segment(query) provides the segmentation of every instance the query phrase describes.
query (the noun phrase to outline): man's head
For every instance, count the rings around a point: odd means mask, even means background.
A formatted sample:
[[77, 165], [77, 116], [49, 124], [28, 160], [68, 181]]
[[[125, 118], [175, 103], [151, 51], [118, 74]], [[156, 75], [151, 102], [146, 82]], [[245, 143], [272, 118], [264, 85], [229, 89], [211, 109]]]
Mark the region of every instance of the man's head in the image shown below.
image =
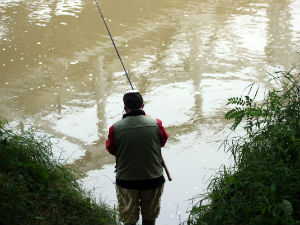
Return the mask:
[[126, 112], [129, 111], [134, 111], [143, 108], [144, 104], [143, 103], [143, 98], [141, 94], [137, 91], [133, 90], [124, 94], [123, 99], [124, 104]]

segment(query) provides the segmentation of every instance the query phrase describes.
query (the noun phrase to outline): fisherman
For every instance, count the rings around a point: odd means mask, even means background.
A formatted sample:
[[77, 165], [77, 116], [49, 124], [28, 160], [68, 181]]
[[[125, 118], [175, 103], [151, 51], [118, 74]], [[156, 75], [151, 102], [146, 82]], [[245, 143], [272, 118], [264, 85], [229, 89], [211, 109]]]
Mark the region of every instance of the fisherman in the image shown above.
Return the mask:
[[129, 91], [123, 96], [124, 108], [126, 114], [123, 115], [123, 119], [113, 124], [109, 129], [108, 140], [106, 140], [106, 147], [109, 153], [116, 157], [116, 192], [118, 201], [120, 218], [126, 225], [136, 224], [139, 219], [139, 214], [141, 209], [142, 221], [142, 225], [154, 225], [155, 221], [159, 214], [160, 208], [160, 201], [165, 181], [163, 174], [162, 158], [161, 153], [161, 149], [165, 144], [169, 136], [162, 124], [161, 120], [157, 119], [153, 119], [146, 115], [143, 110], [144, 106], [142, 95], [136, 91]]

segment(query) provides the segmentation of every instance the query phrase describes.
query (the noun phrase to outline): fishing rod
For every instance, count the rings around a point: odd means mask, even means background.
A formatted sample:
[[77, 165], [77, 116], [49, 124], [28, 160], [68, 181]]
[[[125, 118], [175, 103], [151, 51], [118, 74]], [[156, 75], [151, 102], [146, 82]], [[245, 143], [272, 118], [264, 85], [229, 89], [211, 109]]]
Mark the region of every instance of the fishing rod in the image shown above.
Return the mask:
[[[125, 67], [121, 57], [114, 41], [107, 24], [105, 20], [105, 18], [101, 10], [97, 0], [95, 0], [96, 5], [104, 23], [107, 31], [109, 35], [113, 45], [119, 58], [123, 68], [126, 76], [132, 89], [133, 90], [134, 90], [133, 86], [131, 82], [128, 74]], [[172, 177], [171, 177], [165, 162], [161, 154], [162, 163], [162, 167], [163, 166], [167, 175], [169, 181], [172, 181]]]
[[127, 78], [132, 89], [133, 90], [134, 90], [133, 86], [131, 82], [128, 74], [125, 67], [121, 57], [114, 41], [111, 34], [107, 24], [105, 20], [104, 15], [103, 15], [97, 0], [95, 0], [95, 2], [97, 6], [99, 12], [101, 16], [106, 28], [112, 42], [117, 54], [119, 58], [123, 68], [125, 72], [125, 74]]

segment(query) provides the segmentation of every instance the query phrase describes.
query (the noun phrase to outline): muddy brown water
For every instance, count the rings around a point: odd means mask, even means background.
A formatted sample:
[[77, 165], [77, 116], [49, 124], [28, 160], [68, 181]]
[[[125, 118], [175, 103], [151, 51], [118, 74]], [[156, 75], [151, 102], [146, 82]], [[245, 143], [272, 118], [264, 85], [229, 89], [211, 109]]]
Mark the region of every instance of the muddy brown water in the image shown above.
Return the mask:
[[[105, 0], [99, 2], [134, 86], [143, 94], [145, 101], [145, 111], [153, 117], [160, 118], [170, 135], [167, 145], [162, 151], [174, 180], [166, 183], [158, 224], [165, 225], [177, 224], [186, 220], [191, 203], [190, 199], [205, 190], [211, 177], [222, 164], [229, 165], [231, 161], [230, 155], [218, 150], [219, 140], [223, 140], [229, 132], [230, 123], [224, 119], [224, 113], [229, 109], [226, 105], [227, 97], [241, 96], [246, 86], [254, 82], [261, 86], [267, 85], [269, 77], [266, 72], [288, 69], [300, 62], [296, 51], [300, 51], [300, 2], [296, 0], [283, 1], [267, 0], [246, 1], [242, 0], [220, 0], [216, 1], [192, 0], [163, 0], [159, 1], [141, 0]], [[44, 0], [36, 1], [14, 0], [0, 0], [0, 116], [9, 120], [10, 125], [22, 130], [34, 124], [41, 132], [54, 137], [55, 147], [54, 152], [63, 162], [79, 167], [86, 175], [80, 180], [86, 188], [94, 193], [95, 198], [104, 200], [112, 206], [117, 204], [114, 189], [114, 158], [107, 153], [104, 145], [109, 125], [122, 117], [122, 95], [130, 88], [94, 2], [85, 0]]]

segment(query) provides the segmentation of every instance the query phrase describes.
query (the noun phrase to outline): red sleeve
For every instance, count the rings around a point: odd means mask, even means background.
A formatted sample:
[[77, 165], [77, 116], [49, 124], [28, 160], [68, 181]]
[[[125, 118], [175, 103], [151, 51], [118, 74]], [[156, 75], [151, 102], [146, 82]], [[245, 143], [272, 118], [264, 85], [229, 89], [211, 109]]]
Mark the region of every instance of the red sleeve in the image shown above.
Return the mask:
[[161, 139], [161, 146], [162, 148], [165, 144], [169, 136], [169, 135], [166, 131], [164, 127], [162, 125], [162, 121], [158, 119], [157, 118], [158, 128], [159, 126], [159, 131]]
[[106, 141], [106, 148], [109, 153], [113, 155], [117, 154], [116, 153], [115, 149], [114, 136], [114, 129], [113, 124], [109, 129], [108, 139]]

